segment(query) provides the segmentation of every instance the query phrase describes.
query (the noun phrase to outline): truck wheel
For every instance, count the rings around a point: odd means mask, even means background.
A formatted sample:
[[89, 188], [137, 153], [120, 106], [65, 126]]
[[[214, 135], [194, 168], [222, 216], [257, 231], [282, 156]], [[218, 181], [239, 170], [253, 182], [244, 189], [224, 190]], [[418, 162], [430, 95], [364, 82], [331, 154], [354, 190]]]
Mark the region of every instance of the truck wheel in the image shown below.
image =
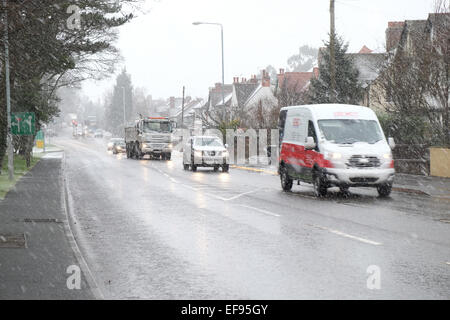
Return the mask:
[[196, 172], [197, 170], [197, 165], [193, 164], [191, 164], [191, 168], [193, 172]]
[[326, 196], [327, 192], [327, 187], [326, 182], [320, 173], [316, 171], [314, 175], [313, 176], [313, 183], [314, 193], [316, 197], [322, 197]]
[[388, 197], [390, 194], [392, 190], [392, 184], [383, 184], [385, 185], [378, 186], [377, 189], [378, 193], [380, 197]]
[[281, 184], [283, 191], [289, 191], [291, 190], [293, 185], [293, 181], [289, 176], [286, 168], [284, 167], [282, 167], [280, 171], [280, 178]]
[[229, 172], [229, 164], [224, 164], [222, 167], [222, 171], [225, 172]]

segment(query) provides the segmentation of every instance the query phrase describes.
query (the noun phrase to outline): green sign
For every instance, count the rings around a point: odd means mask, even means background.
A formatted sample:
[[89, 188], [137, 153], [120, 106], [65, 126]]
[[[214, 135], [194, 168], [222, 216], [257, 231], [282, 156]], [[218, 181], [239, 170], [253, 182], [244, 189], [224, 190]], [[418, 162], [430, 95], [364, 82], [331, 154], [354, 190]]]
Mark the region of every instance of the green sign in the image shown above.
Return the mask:
[[11, 131], [13, 135], [34, 135], [36, 130], [35, 121], [35, 113], [33, 112], [18, 112], [16, 113], [11, 113]]

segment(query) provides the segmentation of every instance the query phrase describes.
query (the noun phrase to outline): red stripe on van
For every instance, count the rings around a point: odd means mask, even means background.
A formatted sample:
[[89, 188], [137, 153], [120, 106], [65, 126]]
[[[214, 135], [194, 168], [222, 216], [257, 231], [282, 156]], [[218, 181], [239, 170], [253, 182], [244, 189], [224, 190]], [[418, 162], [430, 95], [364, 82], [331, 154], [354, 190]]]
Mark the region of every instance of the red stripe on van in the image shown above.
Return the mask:
[[324, 156], [320, 153], [314, 150], [306, 150], [305, 152], [304, 146], [290, 143], [282, 143], [282, 146], [280, 156], [280, 162], [283, 161], [288, 164], [297, 165], [309, 168], [313, 167], [315, 163], [322, 168], [333, 168], [332, 163], [328, 160], [324, 159]]

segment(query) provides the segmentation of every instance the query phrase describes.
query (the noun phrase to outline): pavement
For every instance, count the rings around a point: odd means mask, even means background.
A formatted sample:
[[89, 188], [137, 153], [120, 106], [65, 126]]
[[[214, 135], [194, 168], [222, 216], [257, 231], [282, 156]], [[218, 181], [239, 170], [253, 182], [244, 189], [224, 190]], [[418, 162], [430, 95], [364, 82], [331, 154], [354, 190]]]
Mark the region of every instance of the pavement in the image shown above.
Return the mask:
[[[126, 155], [107, 152], [105, 140], [89, 138], [75, 140], [68, 135], [59, 137], [53, 142], [65, 150], [62, 163], [56, 152], [40, 161], [31, 172], [28, 184], [24, 178], [0, 205], [0, 233], [27, 234], [27, 249], [0, 249], [0, 298], [51, 298], [78, 299], [85, 298], [130, 299], [450, 299], [450, 205], [447, 200], [419, 192], [406, 192], [394, 190], [388, 199], [379, 198], [375, 189], [355, 188], [345, 195], [336, 188], [321, 200], [314, 197], [312, 188], [309, 184], [294, 185], [292, 192], [281, 192], [279, 177], [262, 168], [252, 170], [233, 168], [226, 174], [201, 167], [196, 173], [182, 170], [181, 153], [175, 151], [171, 161], [126, 159]], [[72, 264], [79, 264], [83, 273], [82, 290], [66, 290], [67, 268]], [[23, 222], [30, 218], [54, 218], [67, 223]], [[376, 270], [379, 287], [371, 285]], [[414, 179], [404, 179], [409, 187], [414, 187]], [[444, 180], [444, 190], [450, 185]]]
[[[65, 208], [64, 192], [62, 170], [62, 152], [41, 159], [31, 171], [21, 178], [14, 189], [9, 192], [4, 200], [0, 202], [0, 299], [93, 299], [95, 296], [90, 289], [76, 251], [76, 246], [68, 226], [68, 219]], [[80, 267], [80, 289], [69, 289], [67, 285], [68, 278], [74, 273], [67, 273], [70, 266]]]

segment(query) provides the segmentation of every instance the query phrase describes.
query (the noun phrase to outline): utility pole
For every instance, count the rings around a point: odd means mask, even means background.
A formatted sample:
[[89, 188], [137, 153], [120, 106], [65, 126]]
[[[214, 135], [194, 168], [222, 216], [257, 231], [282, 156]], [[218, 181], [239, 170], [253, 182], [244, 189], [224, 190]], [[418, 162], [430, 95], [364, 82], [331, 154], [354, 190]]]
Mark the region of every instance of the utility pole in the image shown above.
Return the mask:
[[330, 0], [330, 69], [331, 91], [331, 102], [334, 103], [336, 102], [336, 76], [335, 53], [335, 2], [334, 0]]
[[8, 26], [7, 5], [6, 0], [3, 0], [4, 18], [4, 36], [5, 58], [5, 71], [6, 93], [6, 99], [7, 109], [6, 113], [7, 121], [7, 140], [8, 158], [8, 162], [9, 180], [13, 180], [14, 178], [13, 147], [12, 143], [11, 122], [11, 111], [10, 88], [10, 80], [9, 57], [9, 47], [8, 30]]
[[181, 128], [184, 128], [184, 112], [185, 96], [185, 86], [183, 86], [182, 101], [182, 115], [181, 124]]

